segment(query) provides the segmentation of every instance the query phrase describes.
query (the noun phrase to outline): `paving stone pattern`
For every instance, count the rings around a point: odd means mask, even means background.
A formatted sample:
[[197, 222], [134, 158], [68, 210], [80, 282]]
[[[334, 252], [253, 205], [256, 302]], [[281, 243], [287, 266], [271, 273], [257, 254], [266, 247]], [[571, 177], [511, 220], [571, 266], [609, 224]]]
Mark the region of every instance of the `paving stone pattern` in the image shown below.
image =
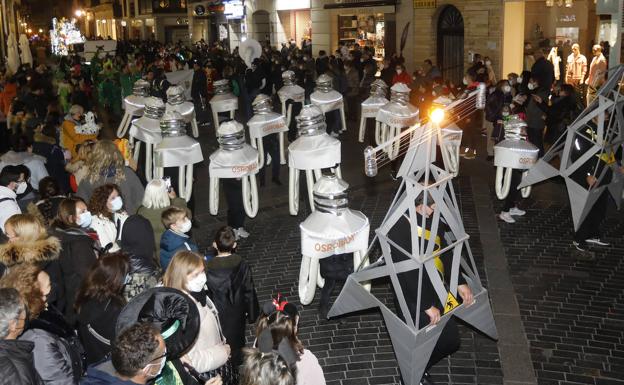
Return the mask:
[[594, 261], [582, 261], [571, 244], [573, 226], [567, 198], [563, 195], [561, 201], [527, 199], [524, 203], [528, 214], [511, 225], [499, 221], [500, 233], [508, 260], [510, 272], [531, 352], [534, 367], [540, 385], [584, 384], [605, 385], [624, 384], [624, 216], [613, 209], [604, 224], [604, 238], [613, 244], [609, 247], [592, 247], [596, 257]]
[[[321, 290], [317, 290], [315, 301], [310, 306], [302, 307], [298, 302], [297, 287], [300, 262], [300, 231], [298, 226], [309, 214], [301, 211], [298, 217], [289, 216], [287, 205], [282, 204], [261, 210], [256, 218], [247, 222], [246, 227], [252, 235], [240, 243], [239, 251], [252, 265], [255, 283], [260, 301], [266, 301], [278, 293], [285, 295], [302, 309], [299, 335], [306, 347], [316, 355], [323, 367], [328, 385], [397, 384], [401, 383], [399, 370], [388, 333], [378, 310], [371, 310], [329, 321], [320, 320], [317, 307]], [[449, 359], [445, 359], [430, 370], [436, 384], [503, 384], [498, 350], [495, 342], [465, 326], [460, 323], [461, 349]], [[350, 207], [364, 212], [371, 221], [371, 230], [379, 226], [392, 199], [396, 185], [391, 183], [375, 186], [375, 194], [364, 188], [352, 193]], [[476, 217], [470, 197], [470, 184], [468, 179], [460, 178], [457, 192], [463, 203], [462, 210], [467, 231], [472, 235], [471, 244], [479, 269], [480, 277], [484, 280], [482, 252], [476, 228]], [[225, 221], [224, 217], [212, 217], [201, 214], [202, 228], [195, 232], [199, 240], [208, 239], [217, 227]], [[392, 295], [388, 282], [375, 282], [373, 289], [374, 294], [392, 308]], [[248, 332], [248, 342], [252, 341], [251, 326]], [[200, 242], [207, 246], [209, 242]]]

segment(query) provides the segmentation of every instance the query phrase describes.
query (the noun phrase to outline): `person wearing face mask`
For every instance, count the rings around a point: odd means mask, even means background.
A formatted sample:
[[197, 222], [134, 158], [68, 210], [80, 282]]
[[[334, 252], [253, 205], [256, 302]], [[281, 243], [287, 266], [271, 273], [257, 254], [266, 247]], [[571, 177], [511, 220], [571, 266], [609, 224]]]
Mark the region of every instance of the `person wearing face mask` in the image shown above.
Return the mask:
[[62, 313], [48, 300], [52, 287], [50, 276], [36, 264], [25, 263], [13, 268], [0, 281], [0, 287], [12, 287], [18, 290], [24, 299], [29, 312], [27, 326], [18, 340], [31, 342], [35, 345], [33, 350], [34, 366], [43, 383], [47, 385], [77, 385], [82, 373], [81, 347], [74, 330], [64, 319]]
[[128, 216], [123, 208], [124, 204], [118, 185], [113, 184], [106, 184], [95, 189], [88, 203], [88, 207], [92, 215], [91, 227], [96, 231], [103, 252], [115, 252], [120, 249], [119, 242], [123, 225]]
[[574, 87], [568, 84], [562, 84], [558, 95], [553, 98], [551, 107], [548, 112], [546, 123], [547, 129], [546, 134], [544, 139], [546, 143], [553, 144], [565, 131], [567, 126], [571, 124], [578, 115], [579, 111]]
[[159, 376], [166, 364], [167, 358], [167, 350], [164, 340], [159, 331], [154, 325], [148, 322], [138, 322], [122, 331], [111, 344], [111, 357], [95, 364], [88, 368], [86, 377], [81, 381], [81, 385], [142, 385]]
[[548, 102], [548, 98], [550, 91], [550, 87], [542, 87], [538, 80], [532, 76], [527, 86], [527, 87], [531, 94], [528, 99], [528, 103], [526, 109], [526, 117], [528, 140], [539, 148], [539, 157], [543, 156], [544, 152], [544, 142], [543, 140], [547, 114], [549, 109]]
[[[207, 293], [206, 286], [207, 279], [204, 266], [204, 261], [201, 255], [190, 251], [182, 250], [174, 255], [163, 278], [163, 286], [180, 290], [188, 295], [196, 305], [200, 316], [200, 328], [198, 336], [193, 346], [184, 357], [194, 369], [205, 377], [212, 378], [220, 375], [225, 385], [231, 385], [233, 378], [228, 378], [226, 372], [233, 367], [229, 361], [230, 355], [230, 347], [227, 343], [223, 334], [219, 318], [219, 313]], [[230, 368], [224, 368], [227, 364]]]
[[90, 140], [95, 140], [97, 137], [97, 133], [93, 134], [83, 133], [77, 128], [84, 123], [84, 117], [85, 111], [82, 106], [75, 104], [70, 109], [68, 114], [65, 118], [61, 127], [60, 140], [61, 147], [65, 148], [71, 152], [72, 158], [77, 156], [76, 146]]
[[180, 250], [198, 251], [197, 245], [187, 233], [191, 230], [192, 225], [188, 215], [188, 211], [177, 207], [171, 207], [162, 213], [162, 222], [166, 230], [163, 234], [160, 240], [160, 261], [163, 271], [166, 271], [171, 260], [176, 252]]
[[5, 166], [0, 173], [0, 229], [5, 235], [5, 223], [7, 219], [16, 214], [21, 214], [21, 210], [17, 202], [17, 195], [22, 194], [26, 191], [27, 185], [24, 174], [18, 166]]
[[[492, 160], [494, 156], [494, 145], [495, 141], [501, 133], [501, 126], [503, 123], [503, 107], [511, 102], [511, 87], [507, 80], [502, 80], [497, 83], [494, 91], [487, 98], [485, 109], [485, 118], [489, 124], [486, 125], [487, 131], [487, 160]], [[492, 135], [495, 130], [498, 135]]]
[[97, 259], [96, 250], [99, 250], [99, 243], [97, 239], [97, 233], [90, 229], [92, 218], [84, 201], [79, 198], [65, 198], [59, 204], [57, 214], [50, 227], [50, 233], [61, 241], [61, 248], [59, 259], [62, 277], [61, 281], [65, 295], [65, 306], [60, 308], [69, 324], [74, 325], [76, 318], [74, 307], [74, 301], [81, 283], [91, 266]]
[[397, 64], [395, 68], [395, 71], [397, 73], [393, 76], [392, 81], [392, 85], [396, 84], [397, 83], [403, 83], [407, 85], [411, 84], [412, 80], [406, 70], [404, 64]]

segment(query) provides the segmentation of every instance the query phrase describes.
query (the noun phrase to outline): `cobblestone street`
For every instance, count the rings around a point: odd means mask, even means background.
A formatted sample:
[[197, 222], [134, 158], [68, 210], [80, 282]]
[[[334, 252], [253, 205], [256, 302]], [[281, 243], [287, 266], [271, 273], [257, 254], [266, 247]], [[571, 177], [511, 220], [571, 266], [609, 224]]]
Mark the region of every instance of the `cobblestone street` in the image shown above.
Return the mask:
[[[506, 300], [519, 306], [523, 335], [502, 335], [498, 343], [460, 323], [461, 341], [460, 351], [432, 368], [431, 375], [436, 384], [519, 384], [504, 377], [501, 360], [507, 361], [505, 373], [524, 371], [533, 366], [538, 384], [624, 384], [623, 308], [622, 301], [624, 282], [619, 273], [622, 269], [624, 217], [614, 210], [604, 226], [606, 239], [613, 243], [610, 247], [593, 249], [597, 258], [592, 262], [578, 260], [571, 244], [572, 222], [565, 188], [554, 180], [535, 187], [531, 196], [522, 203], [528, 214], [512, 226], [492, 217], [485, 224], [497, 228], [507, 259], [514, 296]], [[318, 319], [318, 289], [315, 302], [303, 308], [300, 330], [302, 341], [319, 359], [330, 385], [362, 384], [399, 384], [401, 380], [393, 349], [379, 310], [372, 310], [328, 321]], [[247, 220], [246, 227], [252, 236], [240, 242], [239, 250], [251, 263], [260, 301], [265, 301], [279, 293], [298, 303], [297, 286], [301, 255], [299, 225], [309, 213], [304, 207], [297, 217], [289, 216], [287, 198], [287, 167], [282, 167], [281, 177], [284, 185], [280, 187], [270, 184], [260, 189], [261, 210], [256, 218]], [[362, 211], [371, 220], [371, 233], [377, 228], [386, 212], [399, 182], [391, 181], [385, 168], [374, 181], [363, 176], [361, 150], [364, 146], [356, 141], [354, 131], [350, 131], [343, 141], [343, 172], [352, 189], [350, 207]], [[484, 264], [488, 261], [480, 235], [472, 187], [476, 183], [483, 183], [492, 189], [494, 168], [480, 157], [472, 161], [462, 160], [462, 173], [455, 181], [455, 189], [465, 225], [483, 284], [489, 286]], [[201, 225], [194, 234], [203, 246], [208, 246], [214, 230], [225, 222], [224, 204], [216, 218], [207, 213], [207, 166], [198, 167], [197, 210]], [[513, 351], [499, 349], [506, 338], [529, 344], [531, 362], [520, 362]], [[373, 293], [387, 304], [393, 306], [389, 283], [382, 281], [374, 282]], [[205, 158], [216, 147], [211, 131], [203, 143]], [[501, 205], [491, 190], [490, 200], [498, 213]], [[251, 342], [251, 327], [248, 335]]]

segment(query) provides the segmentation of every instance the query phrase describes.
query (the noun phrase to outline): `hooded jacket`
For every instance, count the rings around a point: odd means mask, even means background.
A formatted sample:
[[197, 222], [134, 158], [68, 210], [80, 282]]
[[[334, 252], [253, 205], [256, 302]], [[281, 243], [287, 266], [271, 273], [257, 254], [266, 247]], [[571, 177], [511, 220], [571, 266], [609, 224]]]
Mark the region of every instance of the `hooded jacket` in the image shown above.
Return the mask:
[[14, 385], [40, 385], [42, 382], [34, 367], [33, 356], [32, 351], [34, 347], [33, 343], [29, 341], [7, 340], [0, 340], [0, 377], [4, 383]]
[[95, 250], [98, 248], [98, 244], [81, 228], [70, 228], [64, 229], [57, 227], [52, 230], [54, 235], [61, 241], [62, 249], [59, 256], [59, 263], [61, 268], [63, 289], [65, 296], [65, 307], [60, 309], [64, 314], [67, 321], [70, 325], [74, 325], [76, 318], [74, 307], [75, 298], [83, 279], [97, 258]]
[[242, 360], [240, 353], [245, 344], [246, 322], [251, 323], [255, 322], [259, 315], [259, 306], [253, 281], [251, 269], [247, 262], [237, 255], [233, 254], [229, 256], [212, 258], [206, 265], [208, 295], [212, 300], [218, 311], [223, 334], [232, 350], [232, 359], [234, 365], [240, 364]]
[[40, 265], [42, 269], [49, 274], [52, 285], [52, 289], [48, 298], [48, 303], [53, 304], [58, 308], [64, 308], [65, 304], [65, 295], [61, 269], [59, 261], [59, 256], [61, 249], [61, 242], [56, 238], [51, 236], [46, 238], [31, 242], [10, 242], [0, 246], [0, 263], [8, 268], [21, 263], [35, 263]]
[[66, 323], [61, 313], [52, 306], [50, 306], [30, 323], [27, 330], [20, 336], [19, 340], [32, 342], [34, 346], [33, 352], [35, 368], [46, 385], [61, 385], [78, 384], [82, 371], [82, 363], [81, 359], [82, 349], [73, 328]]

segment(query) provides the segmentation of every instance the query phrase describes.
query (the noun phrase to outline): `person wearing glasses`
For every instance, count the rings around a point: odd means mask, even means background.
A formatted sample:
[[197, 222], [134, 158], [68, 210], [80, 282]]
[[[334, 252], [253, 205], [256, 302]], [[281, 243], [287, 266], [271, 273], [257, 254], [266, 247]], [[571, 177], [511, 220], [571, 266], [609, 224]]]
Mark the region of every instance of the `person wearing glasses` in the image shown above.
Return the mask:
[[135, 323], [119, 334], [112, 344], [111, 357], [91, 366], [87, 370], [87, 375], [81, 380], [81, 385], [128, 385], [145, 384], [149, 381], [159, 376], [167, 361], [167, 352], [165, 342], [158, 329], [150, 323]]

